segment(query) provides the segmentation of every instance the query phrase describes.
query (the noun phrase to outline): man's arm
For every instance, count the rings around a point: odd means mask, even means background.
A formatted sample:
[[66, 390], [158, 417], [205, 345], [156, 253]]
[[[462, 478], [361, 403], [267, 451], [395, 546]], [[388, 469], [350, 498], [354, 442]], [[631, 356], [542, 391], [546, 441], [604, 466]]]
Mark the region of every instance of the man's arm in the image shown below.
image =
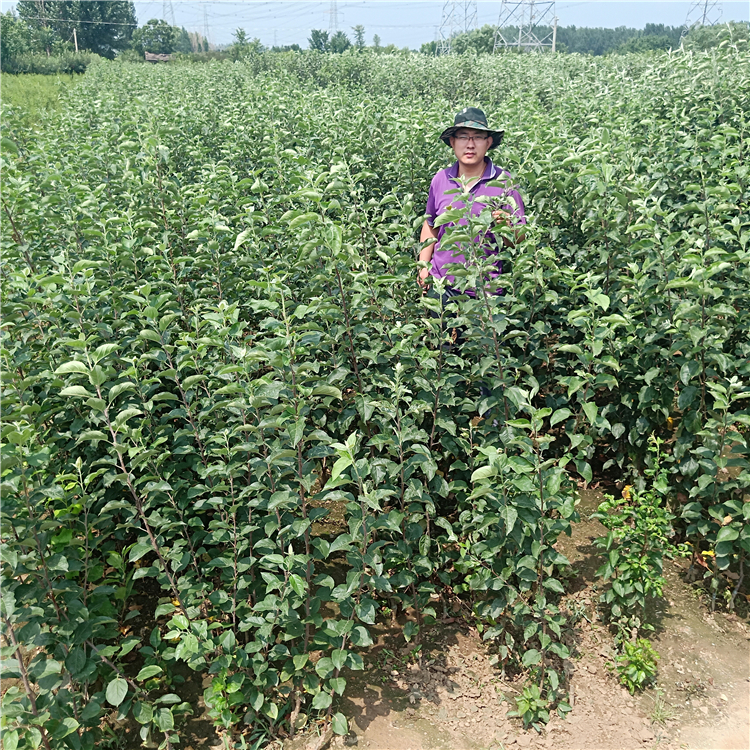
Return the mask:
[[504, 245], [510, 247], [516, 243], [525, 240], [525, 231], [523, 227], [526, 223], [525, 208], [522, 197], [518, 191], [514, 189], [507, 194], [509, 200], [509, 204], [500, 209], [493, 211], [493, 218], [497, 224], [504, 224], [510, 227], [514, 228], [514, 241], [507, 237], [503, 237]]
[[[435, 240], [422, 249], [419, 254], [419, 260], [429, 262], [432, 258], [435, 242], [438, 238], [438, 230], [430, 225], [426, 219], [421, 229], [420, 240], [423, 243], [430, 239]], [[419, 270], [418, 281], [420, 286], [425, 287], [427, 279], [429, 275], [429, 268], [422, 268]]]

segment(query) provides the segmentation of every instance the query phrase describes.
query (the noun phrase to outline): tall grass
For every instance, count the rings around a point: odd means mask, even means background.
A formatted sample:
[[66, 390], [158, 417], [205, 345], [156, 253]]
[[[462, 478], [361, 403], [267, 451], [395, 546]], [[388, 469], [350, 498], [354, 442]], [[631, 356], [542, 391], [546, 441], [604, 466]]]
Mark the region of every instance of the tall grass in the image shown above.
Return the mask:
[[20, 110], [25, 120], [30, 124], [39, 119], [45, 113], [58, 109], [61, 101], [61, 94], [73, 86], [79, 77], [73, 74], [59, 74], [54, 76], [37, 74], [22, 74], [14, 75], [3, 72], [0, 76], [0, 99], [4, 105], [9, 105]]

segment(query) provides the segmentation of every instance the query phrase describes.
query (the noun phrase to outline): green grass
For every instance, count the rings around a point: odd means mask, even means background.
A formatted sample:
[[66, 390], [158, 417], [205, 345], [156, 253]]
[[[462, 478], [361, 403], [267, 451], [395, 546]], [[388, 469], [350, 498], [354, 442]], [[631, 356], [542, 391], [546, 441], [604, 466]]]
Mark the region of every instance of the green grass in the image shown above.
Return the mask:
[[60, 95], [75, 84], [78, 78], [75, 74], [42, 75], [36, 74], [24, 74], [14, 75], [3, 73], [0, 77], [0, 98], [3, 104], [19, 108], [23, 119], [33, 121], [37, 119], [40, 114], [57, 109], [60, 105]]

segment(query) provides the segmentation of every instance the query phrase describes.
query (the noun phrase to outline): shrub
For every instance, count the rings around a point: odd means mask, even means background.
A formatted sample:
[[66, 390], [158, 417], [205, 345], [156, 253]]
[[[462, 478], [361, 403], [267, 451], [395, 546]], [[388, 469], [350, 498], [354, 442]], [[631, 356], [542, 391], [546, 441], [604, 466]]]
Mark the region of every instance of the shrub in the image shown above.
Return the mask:
[[622, 655], [616, 659], [617, 671], [620, 681], [632, 694], [645, 688], [655, 680], [659, 655], [653, 648], [649, 640], [641, 637], [635, 643], [625, 642]]
[[644, 620], [647, 597], [661, 597], [664, 583], [662, 572], [664, 555], [673, 556], [677, 551], [685, 553], [685, 548], [676, 549], [669, 541], [674, 534], [672, 523], [675, 517], [666, 507], [669, 494], [668, 477], [661, 450], [662, 440], [652, 436], [650, 449], [652, 464], [645, 472], [652, 484], [641, 492], [631, 486], [625, 487], [621, 500], [608, 495], [592, 517], [600, 521], [609, 531], [608, 536], [595, 539], [595, 545], [606, 553], [606, 561], [597, 572], [598, 576], [611, 585], [600, 596], [600, 601], [607, 609], [609, 617], [617, 626], [619, 641], [642, 629], [654, 629]]
[[105, 59], [98, 55], [88, 52], [74, 53], [70, 52], [57, 55], [49, 56], [42, 54], [21, 54], [7, 62], [4, 68], [4, 72], [15, 74], [36, 74], [51, 75], [63, 73], [83, 73], [92, 63]]

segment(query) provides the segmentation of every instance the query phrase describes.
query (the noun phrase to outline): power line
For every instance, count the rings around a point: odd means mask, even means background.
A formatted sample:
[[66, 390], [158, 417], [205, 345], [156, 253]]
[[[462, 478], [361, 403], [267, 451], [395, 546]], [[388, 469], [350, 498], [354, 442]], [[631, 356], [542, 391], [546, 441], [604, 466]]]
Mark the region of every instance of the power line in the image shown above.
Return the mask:
[[66, 22], [76, 24], [93, 24], [112, 25], [136, 27], [139, 25], [138, 24], [117, 22], [99, 21], [89, 21], [78, 19], [69, 19], [53, 17], [36, 17], [24, 16], [21, 20], [37, 20], [46, 21], [49, 23], [55, 23]]

